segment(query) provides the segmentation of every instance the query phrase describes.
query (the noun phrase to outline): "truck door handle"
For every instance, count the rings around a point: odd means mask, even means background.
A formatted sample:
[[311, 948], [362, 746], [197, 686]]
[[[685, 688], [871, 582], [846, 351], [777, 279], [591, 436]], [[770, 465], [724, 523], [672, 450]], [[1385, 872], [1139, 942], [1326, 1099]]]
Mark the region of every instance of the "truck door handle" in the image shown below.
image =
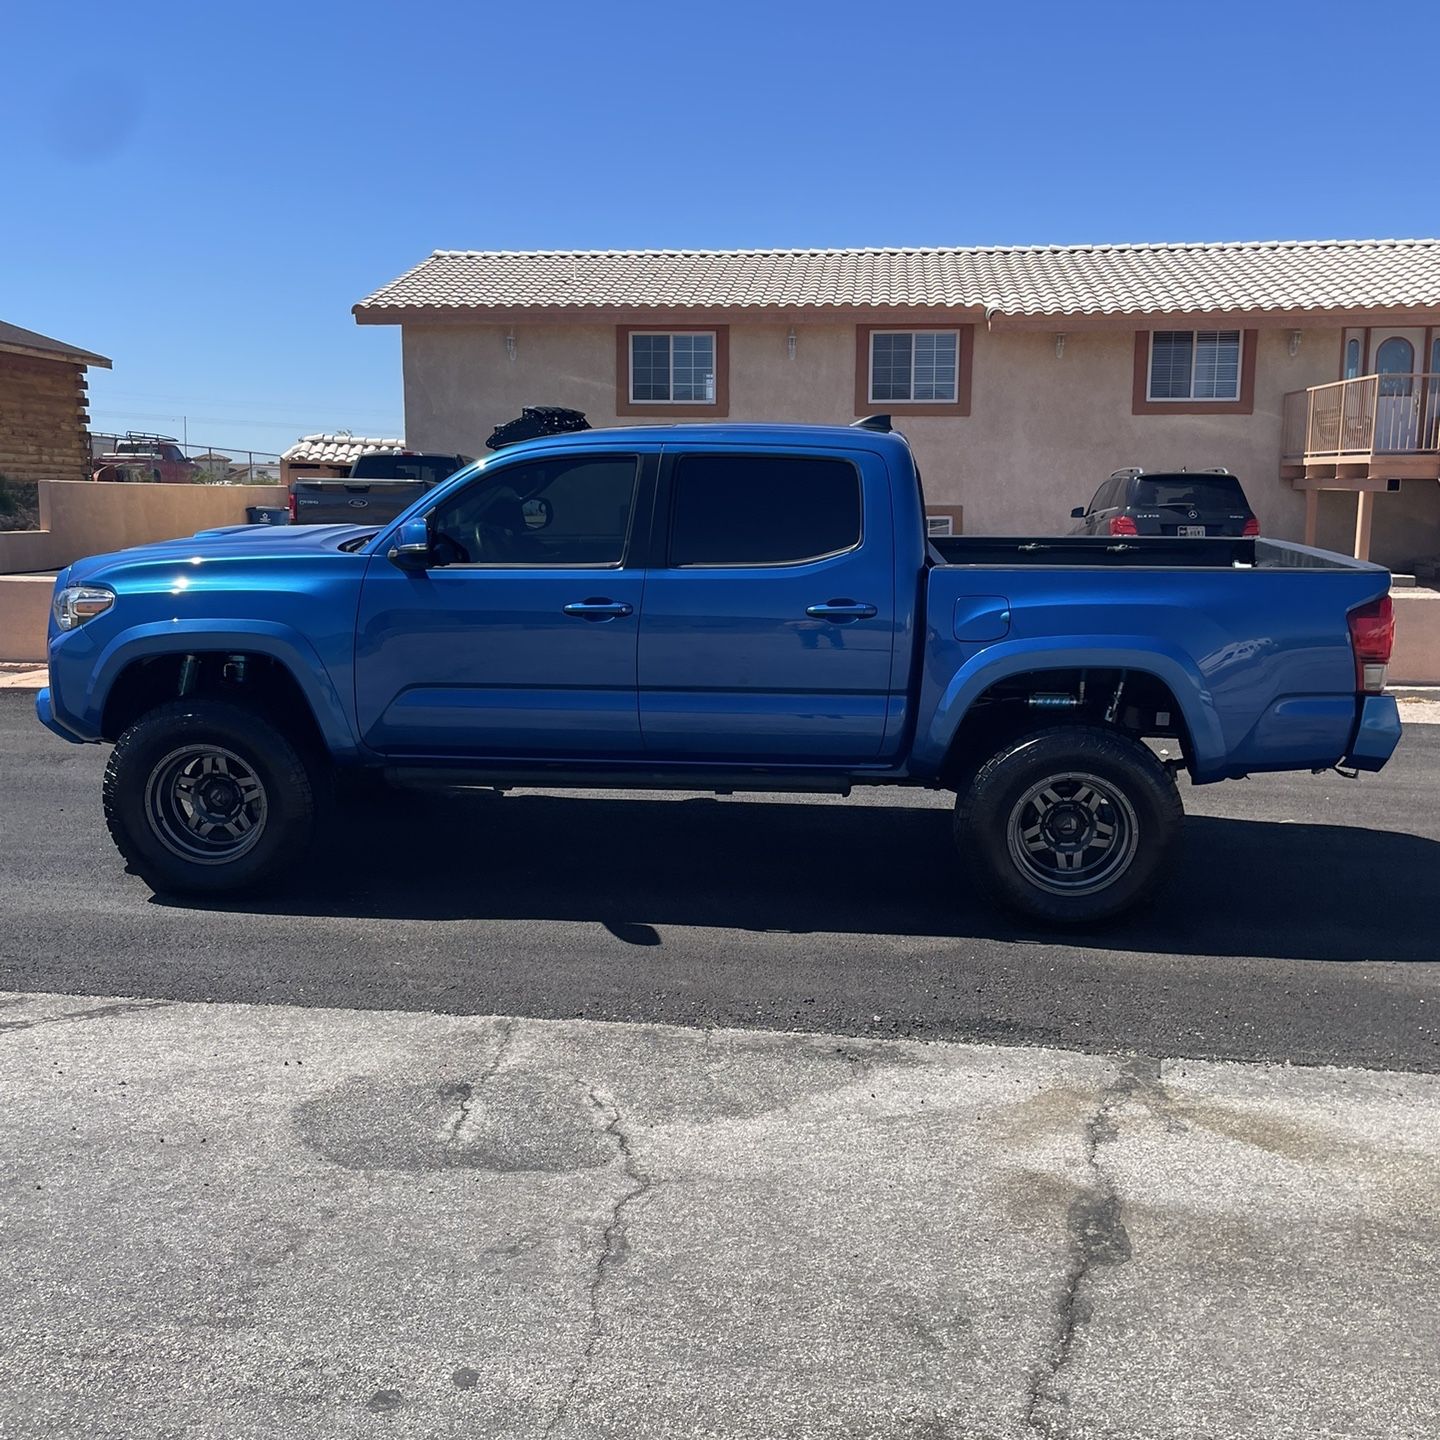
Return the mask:
[[628, 616], [634, 611], [630, 604], [622, 602], [614, 602], [604, 598], [594, 597], [581, 602], [573, 602], [563, 606], [563, 613], [593, 621], [601, 621]]
[[877, 614], [877, 607], [872, 604], [855, 602], [847, 599], [837, 599], [807, 607], [806, 614], [813, 618], [842, 622], [872, 618]]

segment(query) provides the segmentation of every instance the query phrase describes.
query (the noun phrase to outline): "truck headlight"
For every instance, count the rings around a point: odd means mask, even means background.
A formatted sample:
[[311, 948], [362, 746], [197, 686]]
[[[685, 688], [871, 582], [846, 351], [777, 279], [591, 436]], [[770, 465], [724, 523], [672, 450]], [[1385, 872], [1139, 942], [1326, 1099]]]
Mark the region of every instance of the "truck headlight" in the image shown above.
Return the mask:
[[116, 598], [113, 592], [102, 587], [83, 585], [70, 585], [58, 592], [53, 601], [53, 610], [58, 627], [63, 631], [68, 631], [109, 609], [114, 603]]

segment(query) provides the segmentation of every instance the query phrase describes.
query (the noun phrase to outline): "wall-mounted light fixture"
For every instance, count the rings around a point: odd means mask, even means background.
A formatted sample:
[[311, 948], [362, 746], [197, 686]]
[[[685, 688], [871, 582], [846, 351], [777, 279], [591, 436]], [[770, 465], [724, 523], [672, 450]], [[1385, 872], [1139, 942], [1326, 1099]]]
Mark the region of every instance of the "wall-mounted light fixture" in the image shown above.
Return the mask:
[[796, 332], [793, 326], [788, 331], [786, 342], [788, 359], [794, 360], [796, 354], [797, 342]]
[[1291, 331], [1289, 339], [1289, 353], [1292, 357], [1296, 355], [1301, 345], [1302, 337], [1302, 331], [1298, 329]]
[[1065, 332], [1056, 332], [1054, 337], [1055, 347], [1055, 355], [1058, 360], [1063, 357], [1067, 337]]
[[516, 343], [516, 338], [512, 329], [505, 335], [505, 348], [508, 360], [514, 363], [517, 348]]

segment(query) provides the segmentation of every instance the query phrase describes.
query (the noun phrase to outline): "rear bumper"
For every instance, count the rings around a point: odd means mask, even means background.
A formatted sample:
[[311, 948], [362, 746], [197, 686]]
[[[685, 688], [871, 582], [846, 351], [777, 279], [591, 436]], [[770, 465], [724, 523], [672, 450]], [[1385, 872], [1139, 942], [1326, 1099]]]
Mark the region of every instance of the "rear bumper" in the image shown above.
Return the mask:
[[1366, 771], [1378, 771], [1384, 766], [1394, 752], [1402, 733], [1397, 704], [1394, 697], [1387, 695], [1365, 696], [1353, 741], [1343, 763], [1355, 769]]

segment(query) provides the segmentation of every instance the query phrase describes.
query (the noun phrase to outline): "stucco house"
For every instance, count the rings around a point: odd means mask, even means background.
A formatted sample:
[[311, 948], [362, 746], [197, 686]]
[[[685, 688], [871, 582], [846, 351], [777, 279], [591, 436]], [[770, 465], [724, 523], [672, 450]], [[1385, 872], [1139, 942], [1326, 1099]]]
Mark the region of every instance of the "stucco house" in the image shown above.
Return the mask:
[[108, 358], [12, 324], [0, 321], [0, 473], [16, 481], [79, 480], [89, 479], [90, 461], [86, 368], [111, 368]]
[[478, 453], [492, 427], [532, 403], [581, 408], [596, 425], [719, 419], [847, 423], [872, 412], [890, 412], [917, 452], [935, 525], [973, 533], [1062, 530], [1113, 469], [1223, 466], [1240, 476], [1267, 533], [1351, 548], [1401, 567], [1440, 548], [1440, 240], [870, 250], [557, 252], [438, 251], [353, 307], [358, 323], [401, 326], [407, 440], [419, 449]]

